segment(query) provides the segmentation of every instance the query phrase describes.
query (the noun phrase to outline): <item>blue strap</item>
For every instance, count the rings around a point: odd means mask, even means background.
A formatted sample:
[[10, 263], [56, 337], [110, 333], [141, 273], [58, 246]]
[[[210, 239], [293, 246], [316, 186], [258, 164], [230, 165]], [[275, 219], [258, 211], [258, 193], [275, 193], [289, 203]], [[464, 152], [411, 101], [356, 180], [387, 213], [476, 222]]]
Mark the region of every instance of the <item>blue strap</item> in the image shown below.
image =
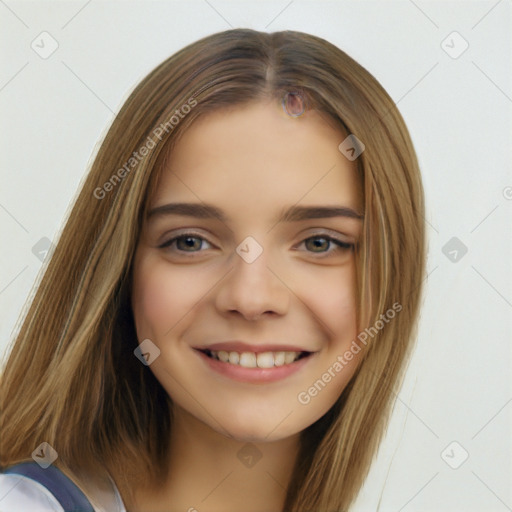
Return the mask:
[[2, 472], [8, 474], [17, 474], [25, 476], [40, 483], [50, 491], [61, 505], [65, 512], [94, 512], [94, 509], [84, 494], [69, 478], [56, 467], [52, 465], [45, 469], [35, 462], [25, 462], [9, 467]]

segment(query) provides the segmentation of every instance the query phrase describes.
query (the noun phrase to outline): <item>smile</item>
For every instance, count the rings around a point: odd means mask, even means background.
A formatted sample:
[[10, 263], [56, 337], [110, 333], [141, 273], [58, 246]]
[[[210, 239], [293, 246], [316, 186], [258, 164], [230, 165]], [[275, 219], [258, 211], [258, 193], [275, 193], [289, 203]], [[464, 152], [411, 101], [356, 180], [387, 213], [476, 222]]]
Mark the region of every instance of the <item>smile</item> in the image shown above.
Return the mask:
[[207, 349], [195, 349], [194, 351], [200, 358], [209, 370], [225, 378], [241, 382], [256, 384], [264, 384], [284, 379], [299, 371], [312, 361], [316, 353], [312, 352], [284, 351], [268, 352], [249, 352], [225, 351], [221, 350], [215, 351]]
[[287, 365], [293, 363], [303, 357], [307, 356], [310, 352], [283, 351], [269, 352], [249, 352], [225, 351], [221, 350], [217, 351], [205, 350], [206, 356], [234, 365], [238, 365], [247, 368], [270, 368]]

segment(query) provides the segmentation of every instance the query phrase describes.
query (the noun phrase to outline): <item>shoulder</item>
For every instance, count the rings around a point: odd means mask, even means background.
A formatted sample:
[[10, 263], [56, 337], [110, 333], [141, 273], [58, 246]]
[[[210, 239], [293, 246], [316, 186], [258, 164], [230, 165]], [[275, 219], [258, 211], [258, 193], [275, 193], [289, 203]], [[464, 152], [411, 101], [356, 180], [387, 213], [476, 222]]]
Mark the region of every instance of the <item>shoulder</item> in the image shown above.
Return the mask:
[[21, 475], [13, 474], [0, 474], [0, 510], [3, 512], [17, 512], [21, 510], [28, 510], [35, 512], [65, 512], [62, 507], [46, 487], [31, 479]]

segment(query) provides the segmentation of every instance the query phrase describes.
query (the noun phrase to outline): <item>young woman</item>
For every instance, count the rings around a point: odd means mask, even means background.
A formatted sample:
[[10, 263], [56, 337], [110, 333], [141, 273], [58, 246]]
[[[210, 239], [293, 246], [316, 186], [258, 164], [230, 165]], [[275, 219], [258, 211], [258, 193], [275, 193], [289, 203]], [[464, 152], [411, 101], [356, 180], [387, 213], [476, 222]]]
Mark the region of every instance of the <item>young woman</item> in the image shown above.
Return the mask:
[[268, 34], [240, 28], [209, 36], [183, 49], [157, 67], [134, 90], [115, 119], [100, 148], [12, 348], [2, 376], [0, 508], [6, 512], [17, 508], [63, 510], [77, 497], [97, 510], [140, 512], [257, 512], [317, 512], [347, 510], [361, 487], [386, 426], [394, 394], [406, 364], [417, 321], [425, 257], [423, 192], [416, 157], [404, 122], [390, 97], [368, 72], [338, 48], [315, 36], [289, 31]]

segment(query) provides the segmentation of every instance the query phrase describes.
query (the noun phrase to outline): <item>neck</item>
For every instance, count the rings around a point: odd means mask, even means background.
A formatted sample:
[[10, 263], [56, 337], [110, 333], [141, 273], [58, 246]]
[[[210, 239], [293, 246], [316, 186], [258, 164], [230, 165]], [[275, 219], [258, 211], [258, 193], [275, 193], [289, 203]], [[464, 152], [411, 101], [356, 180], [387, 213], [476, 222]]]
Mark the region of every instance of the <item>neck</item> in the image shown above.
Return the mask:
[[281, 512], [285, 501], [287, 487], [290, 481], [299, 446], [299, 434], [279, 441], [267, 442], [263, 440], [239, 440], [222, 435], [176, 406], [172, 424], [170, 470], [165, 487], [158, 489], [137, 490], [135, 494], [136, 503], [127, 508], [131, 512], [201, 512], [205, 510], [210, 512]]

